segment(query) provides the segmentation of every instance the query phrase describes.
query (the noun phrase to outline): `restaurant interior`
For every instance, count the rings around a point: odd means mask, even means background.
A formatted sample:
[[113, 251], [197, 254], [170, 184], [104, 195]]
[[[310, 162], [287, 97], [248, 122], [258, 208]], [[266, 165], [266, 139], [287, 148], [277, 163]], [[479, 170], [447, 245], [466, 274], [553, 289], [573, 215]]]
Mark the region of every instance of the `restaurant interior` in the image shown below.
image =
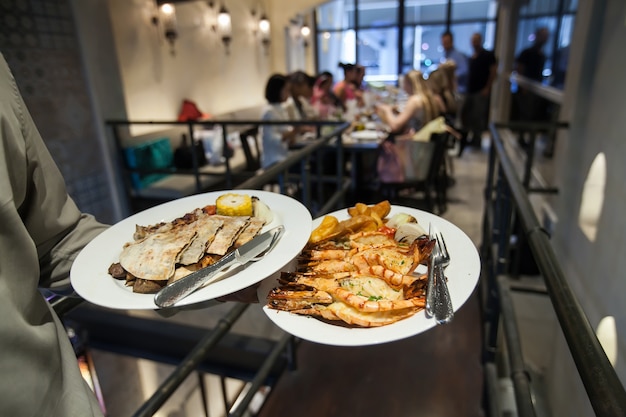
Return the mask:
[[[617, 159], [626, 154], [624, 141], [626, 94], [625, 72], [626, 4], [621, 0], [299, 0], [170, 1], [168, 13], [162, 0], [4, 0], [0, 2], [0, 50], [11, 68], [26, 104], [78, 207], [104, 223], [116, 224], [141, 211], [208, 192], [247, 188], [277, 193], [302, 202], [314, 219], [359, 203], [373, 204], [383, 199], [446, 220], [468, 238], [481, 261], [475, 284], [456, 307], [453, 322], [361, 344], [294, 336], [277, 325], [260, 303], [208, 302], [168, 310], [107, 307], [76, 297], [60, 297], [44, 292], [67, 327], [80, 366], [107, 416], [396, 416], [626, 416], [626, 347], [625, 257], [620, 254], [626, 239], [623, 217], [626, 207], [626, 167]], [[401, 101], [402, 75], [415, 68], [427, 74], [436, 69], [442, 54], [439, 37], [446, 30], [453, 32], [456, 49], [471, 56], [470, 36], [478, 32], [497, 59], [497, 74], [490, 93], [489, 128], [460, 155], [458, 140], [417, 142], [412, 177], [393, 183], [380, 182], [374, 164], [380, 142], [351, 140], [359, 115], [289, 124], [314, 126], [313, 134], [278, 165], [259, 171], [258, 130], [271, 125], [261, 120], [268, 77], [301, 70], [313, 76], [329, 70], [338, 82], [344, 76], [338, 62], [361, 63], [366, 71], [365, 81], [375, 101]], [[184, 135], [221, 147], [217, 163], [182, 170], [159, 167], [150, 172], [129, 162], [128, 153], [148, 144], [165, 143], [174, 150]], [[547, 27], [550, 33], [541, 81], [531, 80], [514, 72], [516, 56], [531, 43], [538, 27]], [[549, 117], [534, 122], [520, 118], [516, 93], [524, 90], [548, 103]], [[184, 103], [192, 103], [202, 117], [180, 121]], [[342, 161], [328, 173], [319, 168], [325, 154]], [[138, 185], [148, 172], [158, 179]]]

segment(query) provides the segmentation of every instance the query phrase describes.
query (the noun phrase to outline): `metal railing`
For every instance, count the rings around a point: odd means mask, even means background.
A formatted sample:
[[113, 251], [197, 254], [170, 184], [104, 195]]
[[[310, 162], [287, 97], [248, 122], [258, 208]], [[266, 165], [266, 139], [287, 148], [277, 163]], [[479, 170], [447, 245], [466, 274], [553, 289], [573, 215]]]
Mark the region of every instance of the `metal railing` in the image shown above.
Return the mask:
[[[343, 198], [351, 183], [349, 177], [344, 176], [343, 165], [343, 150], [341, 135], [350, 124], [343, 122], [316, 122], [317, 126], [329, 125], [337, 126], [332, 132], [317, 139], [290, 154], [286, 159], [241, 183], [235, 186], [234, 189], [258, 189], [278, 178], [283, 194], [284, 189], [283, 179], [291, 166], [301, 164], [300, 179], [303, 185], [302, 197], [306, 206], [310, 201], [310, 176], [308, 160], [312, 154], [330, 146], [336, 146], [337, 160], [337, 174], [331, 180], [336, 183], [337, 189], [324, 205], [313, 214], [322, 214], [344, 205]], [[249, 306], [246, 304], [237, 304], [217, 323], [219, 324], [205, 335], [156, 390], [154, 394], [135, 412], [134, 417], [150, 416], [157, 412], [189, 375], [204, 361], [211, 351], [229, 331], [237, 320]], [[243, 397], [236, 405], [235, 409], [229, 412], [229, 416], [237, 417], [244, 415], [257, 391], [266, 381], [271, 370], [278, 360], [286, 353], [288, 364], [293, 367], [294, 337], [286, 333], [275, 345], [262, 364]], [[51, 301], [54, 310], [61, 317], [82, 303], [82, 299], [77, 297], [60, 297]], [[286, 124], [282, 122], [264, 122], [257, 120], [253, 121], [220, 121], [221, 124], [245, 125], [258, 124]], [[115, 126], [125, 125], [131, 122], [118, 121], [109, 123]], [[313, 124], [310, 122], [290, 122], [287, 124]], [[318, 180], [322, 179], [322, 172], [317, 172]], [[149, 124], [161, 124], [156, 122], [145, 122]]]
[[[309, 190], [311, 174], [308, 170], [309, 159], [312, 154], [333, 143], [336, 147], [337, 157], [337, 167], [336, 180], [338, 189], [343, 187], [343, 158], [342, 133], [350, 126], [349, 122], [318, 120], [293, 121], [237, 120], [224, 120], [190, 121], [185, 122], [173, 121], [110, 120], [105, 123], [111, 128], [114, 142], [117, 153], [117, 166], [129, 201], [135, 197], [132, 192], [133, 186], [128, 175], [132, 173], [143, 174], [147, 173], [178, 174], [193, 176], [195, 180], [195, 188], [194, 193], [200, 193], [208, 190], [202, 185], [202, 177], [218, 177], [223, 178], [222, 188], [230, 189], [236, 187], [236, 174], [232, 169], [230, 157], [224, 157], [224, 173], [214, 173], [202, 172], [198, 163], [200, 159], [194, 146], [190, 146], [193, 167], [187, 170], [173, 169], [153, 169], [146, 171], [136, 167], [131, 167], [122, 154], [126, 144], [132, 140], [128, 133], [121, 130], [130, 126], [161, 126], [178, 127], [186, 130], [186, 134], [193, 139], [196, 128], [211, 129], [216, 126], [220, 126], [222, 133], [222, 149], [228, 149], [229, 145], [228, 139], [230, 127], [239, 127], [248, 128], [252, 126], [314, 126], [317, 132], [317, 139], [295, 153], [270, 170], [273, 175], [263, 175], [265, 184], [278, 177], [281, 188], [281, 193], [284, 193], [284, 175], [290, 167], [299, 163], [306, 193], [302, 202], [309, 208], [310, 202], [310, 195]], [[319, 169], [316, 173], [318, 185], [325, 181]], [[336, 128], [331, 132], [322, 136], [321, 132], [324, 127]], [[254, 173], [247, 172], [247, 176], [251, 177]]]
[[[486, 322], [485, 347], [485, 364], [487, 380], [486, 392], [495, 392], [494, 369], [497, 354], [501, 352], [498, 345], [498, 329], [501, 322], [508, 360], [506, 366], [514, 387], [518, 415], [522, 417], [536, 416], [531, 393], [531, 381], [525, 365], [520, 346], [520, 337], [510, 296], [510, 290], [506, 276], [510, 260], [510, 238], [515, 220], [520, 219], [525, 237], [545, 284], [560, 326], [592, 406], [597, 416], [611, 416], [626, 415], [626, 392], [595, 334], [580, 304], [568, 284], [550, 241], [549, 236], [541, 226], [528, 199], [528, 185], [521, 182], [505, 147], [499, 130], [505, 127], [491, 124], [490, 128], [492, 140], [485, 193], [485, 209], [483, 217], [483, 240], [482, 244], [484, 313]], [[497, 396], [486, 394], [490, 402], [489, 409], [492, 413], [498, 412]]]

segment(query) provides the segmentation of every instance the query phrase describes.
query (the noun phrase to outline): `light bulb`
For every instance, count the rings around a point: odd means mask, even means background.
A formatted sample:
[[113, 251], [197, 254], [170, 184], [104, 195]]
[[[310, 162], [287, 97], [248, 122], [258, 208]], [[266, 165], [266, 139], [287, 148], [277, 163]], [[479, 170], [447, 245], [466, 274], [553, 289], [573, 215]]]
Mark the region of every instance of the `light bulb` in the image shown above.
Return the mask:
[[270, 23], [266, 16], [264, 15], [263, 15], [260, 20], [259, 23], [259, 29], [261, 33], [265, 35], [270, 33]]

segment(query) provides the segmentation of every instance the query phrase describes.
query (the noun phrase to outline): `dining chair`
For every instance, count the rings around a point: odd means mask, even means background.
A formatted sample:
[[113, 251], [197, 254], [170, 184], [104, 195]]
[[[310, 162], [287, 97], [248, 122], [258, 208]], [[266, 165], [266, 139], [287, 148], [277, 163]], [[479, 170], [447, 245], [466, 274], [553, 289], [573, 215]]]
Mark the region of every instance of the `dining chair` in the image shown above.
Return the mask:
[[241, 132], [240, 135], [241, 146], [246, 158], [246, 171], [255, 172], [261, 168], [261, 152], [258, 139], [259, 127], [260, 126], [256, 125]]
[[447, 147], [447, 133], [443, 134], [433, 134], [429, 142], [424, 142], [409, 140], [400, 140], [395, 143], [396, 151], [400, 157], [404, 178], [400, 181], [386, 182], [380, 179], [380, 192], [382, 197], [389, 200], [393, 204], [409, 204], [413, 206], [416, 202], [432, 213], [436, 209], [439, 214], [443, 213], [447, 208], [447, 175], [445, 161], [445, 154]]

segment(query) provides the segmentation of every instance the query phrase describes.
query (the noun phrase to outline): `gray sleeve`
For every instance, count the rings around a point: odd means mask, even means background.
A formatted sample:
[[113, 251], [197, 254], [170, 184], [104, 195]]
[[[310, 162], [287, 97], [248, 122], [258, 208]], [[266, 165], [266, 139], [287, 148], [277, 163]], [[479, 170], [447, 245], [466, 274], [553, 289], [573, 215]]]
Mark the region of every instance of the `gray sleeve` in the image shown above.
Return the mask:
[[70, 290], [69, 273], [73, 262], [82, 249], [94, 238], [99, 234], [106, 229], [106, 226], [96, 221], [94, 217], [88, 214], [81, 214], [77, 222], [49, 251], [40, 257], [40, 287], [47, 288], [55, 292], [60, 292], [65, 293]]

